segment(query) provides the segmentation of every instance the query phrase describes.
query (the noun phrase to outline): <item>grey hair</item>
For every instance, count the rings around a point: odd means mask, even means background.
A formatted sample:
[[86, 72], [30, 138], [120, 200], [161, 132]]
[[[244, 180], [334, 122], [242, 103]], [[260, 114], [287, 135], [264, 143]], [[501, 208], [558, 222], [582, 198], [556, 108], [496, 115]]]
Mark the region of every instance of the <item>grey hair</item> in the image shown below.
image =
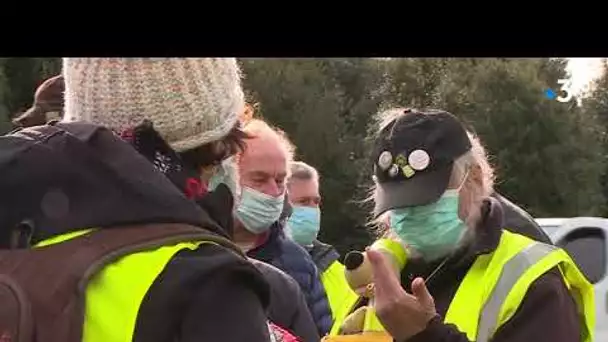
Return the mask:
[[465, 178], [468, 174], [471, 167], [475, 162], [475, 159], [471, 150], [466, 153], [454, 160], [451, 173], [450, 178], [448, 185], [448, 189], [455, 189], [464, 184]]
[[311, 180], [319, 181], [319, 176], [318, 172], [315, 168], [308, 164], [304, 162], [300, 161], [294, 161], [289, 164], [290, 172], [288, 183], [294, 180], [300, 180], [304, 181]]
[[[395, 119], [403, 115], [406, 115], [411, 112], [417, 110], [412, 108], [406, 107], [398, 107], [396, 108], [392, 108], [378, 113], [376, 118], [376, 122], [378, 126], [378, 131], [382, 130]], [[430, 114], [442, 112], [441, 110], [435, 109], [429, 109], [425, 108], [424, 111], [426, 113], [430, 113]]]
[[[495, 172], [489, 161], [486, 151], [478, 137], [471, 132], [467, 132], [471, 145], [471, 150], [454, 160], [448, 188], [455, 189], [461, 187], [460, 213], [463, 220], [470, 227], [475, 227], [481, 218], [481, 204], [483, 200], [491, 195], [494, 190]], [[378, 117], [379, 130], [384, 129], [392, 120], [401, 115], [408, 115], [404, 112], [404, 108], [395, 108], [380, 113]], [[383, 235], [388, 232], [388, 211], [368, 223], [369, 227], [378, 234]], [[376, 194], [376, 188], [375, 183], [370, 192], [369, 200], [373, 200]]]
[[377, 116], [378, 131], [380, 131], [384, 129], [387, 125], [397, 118], [404, 114], [406, 108], [393, 108], [380, 112]]
[[461, 216], [469, 227], [475, 227], [481, 218], [481, 207], [483, 200], [490, 196], [494, 192], [495, 172], [489, 161], [486, 151], [478, 137], [471, 132], [467, 132], [472, 147], [468, 154], [470, 159], [470, 167], [460, 194], [460, 202]]

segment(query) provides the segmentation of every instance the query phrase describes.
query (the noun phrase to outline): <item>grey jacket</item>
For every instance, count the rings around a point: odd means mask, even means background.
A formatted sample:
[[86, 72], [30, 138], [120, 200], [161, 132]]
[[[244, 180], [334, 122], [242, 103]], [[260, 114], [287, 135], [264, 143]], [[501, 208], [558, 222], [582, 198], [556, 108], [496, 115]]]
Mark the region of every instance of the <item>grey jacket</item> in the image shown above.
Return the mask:
[[315, 240], [312, 247], [307, 249], [310, 254], [312, 259], [319, 271], [319, 274], [323, 274], [329, 267], [334, 261], [339, 260], [340, 256], [336, 249], [331, 245], [323, 243], [317, 240]]

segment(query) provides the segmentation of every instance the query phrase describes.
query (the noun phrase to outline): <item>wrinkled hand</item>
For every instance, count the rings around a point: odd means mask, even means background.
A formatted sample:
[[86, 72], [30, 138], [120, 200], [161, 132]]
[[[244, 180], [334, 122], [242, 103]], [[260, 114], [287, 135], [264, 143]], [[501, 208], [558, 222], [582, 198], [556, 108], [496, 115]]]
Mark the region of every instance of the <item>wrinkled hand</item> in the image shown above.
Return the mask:
[[402, 288], [399, 280], [392, 270], [388, 260], [381, 253], [368, 249], [367, 254], [372, 265], [373, 273], [373, 279], [375, 290], [375, 308], [378, 318], [386, 330], [390, 333], [392, 337], [398, 341], [404, 341], [424, 330], [431, 319], [437, 315], [433, 298], [428, 291], [422, 278], [417, 278], [413, 280], [411, 288], [413, 293], [409, 294]]

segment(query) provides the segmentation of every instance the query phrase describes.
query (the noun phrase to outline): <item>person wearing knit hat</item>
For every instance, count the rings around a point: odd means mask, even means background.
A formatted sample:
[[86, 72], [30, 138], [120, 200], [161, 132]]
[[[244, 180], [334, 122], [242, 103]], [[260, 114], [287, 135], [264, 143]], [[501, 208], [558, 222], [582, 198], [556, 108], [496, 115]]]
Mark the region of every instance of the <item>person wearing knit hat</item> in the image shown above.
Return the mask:
[[[194, 200], [228, 235], [232, 235], [234, 201], [238, 200], [240, 192], [238, 178], [233, 156], [244, 149], [244, 140], [249, 137], [240, 129], [241, 121], [251, 112], [245, 103], [240, 70], [235, 58], [64, 58], [63, 73], [66, 85], [64, 122], [83, 121], [107, 126], [132, 145], [189, 198]], [[295, 301], [290, 303], [291, 307], [300, 305], [303, 309], [293, 308], [295, 312], [300, 312], [298, 321], [288, 322], [294, 316], [283, 311], [273, 315], [273, 308], [281, 308], [274, 297], [277, 292], [285, 292], [284, 298], [303, 298], [302, 292], [295, 292], [285, 286], [288, 276], [278, 270], [255, 264], [271, 287], [269, 318], [272, 322], [297, 333], [297, 329], [314, 331], [315, 338], [308, 338], [304, 341], [318, 340], [313, 322], [305, 306]], [[213, 314], [217, 307], [223, 305], [223, 294], [202, 294], [217, 304], [206, 304], [207, 312], [201, 312], [200, 322], [205, 322], [207, 314]], [[239, 324], [239, 337], [248, 329], [254, 330], [255, 321], [242, 322], [248, 314], [247, 310], [235, 315], [233, 324]], [[215, 335], [204, 339], [222, 341], [231, 341], [236, 339]], [[230, 322], [218, 322], [215, 316], [212, 320], [224, 327]], [[285, 334], [277, 329], [271, 329], [272, 334]], [[199, 266], [187, 265], [199, 269], [204, 268], [201, 262]], [[226, 307], [221, 312], [229, 312]]]
[[65, 121], [85, 121], [94, 122], [121, 132], [134, 127], [148, 120], [154, 123], [154, 127], [169, 146], [179, 153], [221, 139], [234, 127], [245, 107], [244, 96], [240, 81], [240, 72], [235, 58], [64, 58], [63, 68], [66, 87], [65, 100]]
[[[63, 58], [63, 76], [65, 80], [65, 110], [64, 121], [82, 121], [96, 123], [111, 129], [129, 142], [189, 197], [211, 212], [215, 219], [231, 235], [232, 220], [231, 208], [239, 193], [236, 170], [231, 156], [243, 149], [245, 135], [240, 129], [240, 118], [246, 107], [241, 82], [241, 74], [235, 58]], [[213, 197], [206, 196], [210, 190], [216, 190]]]
[[37, 89], [34, 96], [34, 101], [33, 106], [12, 121], [17, 127], [28, 127], [42, 125], [48, 122], [49, 120], [60, 119], [63, 114], [63, 103], [64, 81], [62, 75], [57, 75], [44, 81]]

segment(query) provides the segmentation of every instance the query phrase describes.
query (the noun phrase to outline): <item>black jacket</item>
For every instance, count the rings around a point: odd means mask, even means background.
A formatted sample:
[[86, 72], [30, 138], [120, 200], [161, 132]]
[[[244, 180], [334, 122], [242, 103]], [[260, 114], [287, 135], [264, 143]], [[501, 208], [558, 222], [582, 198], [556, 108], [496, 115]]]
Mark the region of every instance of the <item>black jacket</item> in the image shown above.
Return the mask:
[[336, 249], [331, 245], [323, 243], [317, 240], [316, 239], [313, 243], [312, 247], [308, 248], [307, 249], [310, 254], [312, 259], [321, 275], [336, 261], [339, 260], [340, 256]]
[[[521, 304], [510, 320], [497, 329], [492, 342], [517, 342], [540, 341], [568, 342], [580, 340], [582, 326], [575, 303], [562, 278], [558, 268], [553, 268], [532, 283]], [[434, 299], [437, 311], [441, 317], [445, 315], [460, 283], [478, 255], [489, 253], [496, 249], [504, 226], [503, 213], [501, 203], [490, 197], [483, 204], [482, 221], [477, 228], [475, 241], [467, 249], [455, 254], [427, 283], [428, 288]], [[439, 317], [430, 322], [426, 330], [411, 338], [407, 342], [468, 342], [468, 338], [453, 325], [443, 323]], [[438, 265], [440, 261], [430, 265], [408, 263], [402, 274], [402, 285], [411, 293], [410, 284], [417, 275], [426, 278]]]
[[304, 342], [318, 342], [320, 339], [317, 328], [307, 307], [306, 299], [297, 282], [289, 275], [275, 267], [267, 263], [254, 259], [249, 259], [262, 273], [269, 284], [271, 293], [270, 298], [270, 304], [268, 310], [268, 317], [274, 323], [298, 336]]
[[[221, 228], [227, 236], [232, 237], [233, 231], [233, 216], [234, 200], [231, 190], [224, 184], [220, 184], [210, 193], [205, 190], [192, 192], [191, 181], [198, 182], [199, 176], [198, 171], [190, 165], [185, 164], [178, 154], [167, 144], [149, 122], [135, 128], [123, 138], [170, 180], [173, 184], [189, 198], [195, 201]], [[272, 265], [251, 258], [249, 259], [263, 275], [270, 287], [270, 303], [268, 309], [268, 318], [277, 326], [288, 331], [306, 341], [318, 341], [319, 337], [298, 285], [291, 277]]]
[[287, 197], [284, 202], [284, 206], [279, 220], [272, 225], [266, 241], [247, 253], [249, 257], [265, 262], [274, 266], [285, 272], [296, 280], [305, 296], [308, 308], [316, 325], [320, 336], [323, 336], [329, 332], [333, 321], [328, 299], [323, 285], [320, 278], [320, 273], [306, 250], [285, 235], [284, 228], [287, 220], [293, 211]]
[[504, 213], [505, 226], [507, 230], [524, 235], [535, 240], [551, 244], [552, 242], [548, 236], [530, 215], [524, 210], [501, 195], [495, 192], [492, 197], [498, 200], [500, 203]]
[[[33, 127], [0, 138], [0, 228], [0, 248], [6, 247], [13, 227], [28, 219], [33, 228], [32, 244], [56, 235], [85, 228], [100, 227], [107, 229], [124, 224], [177, 222], [204, 227], [221, 235], [225, 234], [208, 214], [180, 193], [178, 189], [130, 146], [105, 128], [85, 123], [63, 123], [56, 125], [57, 129], [47, 126]], [[205, 244], [196, 250], [179, 252], [169, 263], [148, 291], [140, 307], [133, 341], [269, 341], [265, 309], [269, 299], [268, 285], [259, 271], [245, 259], [221, 247]]]
[[270, 229], [270, 234], [265, 242], [261, 245], [251, 250], [247, 253], [249, 257], [271, 264], [293, 277], [300, 287], [305, 296], [308, 308], [315, 323], [320, 336], [323, 336], [330, 331], [332, 323], [332, 318], [330, 306], [318, 271], [307, 251], [296, 243], [285, 236], [283, 229], [283, 222], [276, 222]]

